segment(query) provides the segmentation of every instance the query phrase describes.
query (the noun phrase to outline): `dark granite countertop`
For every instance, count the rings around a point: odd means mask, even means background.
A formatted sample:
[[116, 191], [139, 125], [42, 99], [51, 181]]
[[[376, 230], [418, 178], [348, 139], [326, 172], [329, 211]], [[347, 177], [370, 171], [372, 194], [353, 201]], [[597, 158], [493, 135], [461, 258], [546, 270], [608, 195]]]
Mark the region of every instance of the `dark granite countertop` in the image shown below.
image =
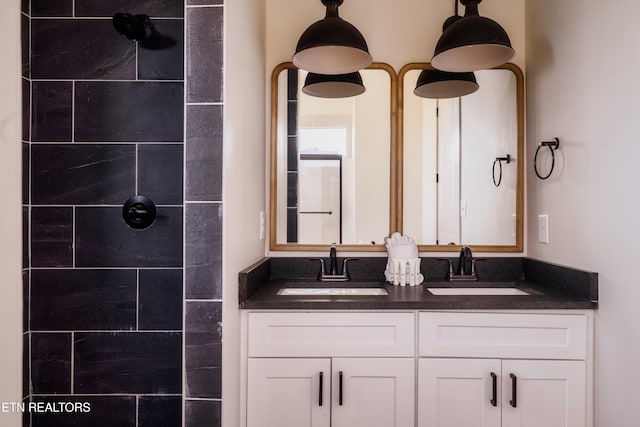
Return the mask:
[[[445, 280], [448, 266], [435, 258], [423, 258], [421, 271], [425, 276], [425, 282], [418, 286], [395, 286], [380, 280], [387, 258], [367, 258], [353, 264], [352, 275], [353, 281], [337, 283], [316, 281], [314, 277], [316, 264], [310, 263], [307, 258], [266, 258], [239, 273], [239, 302], [242, 309], [273, 309], [336, 310], [351, 309], [355, 310], [418, 309], [432, 310], [509, 309], [597, 309], [597, 273], [587, 272], [524, 258], [488, 258], [482, 267], [478, 264], [479, 282], [450, 282]], [[387, 291], [387, 295], [278, 295], [279, 290], [292, 287], [381, 287]], [[435, 287], [513, 287], [526, 291], [529, 295], [434, 295], [427, 289]]]

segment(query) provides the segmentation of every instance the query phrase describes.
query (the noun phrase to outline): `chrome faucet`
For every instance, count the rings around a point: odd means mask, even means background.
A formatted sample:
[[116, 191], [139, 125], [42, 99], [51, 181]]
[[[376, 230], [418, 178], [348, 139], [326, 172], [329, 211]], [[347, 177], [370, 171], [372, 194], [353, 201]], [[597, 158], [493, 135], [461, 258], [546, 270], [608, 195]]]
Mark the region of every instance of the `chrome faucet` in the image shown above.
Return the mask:
[[329, 282], [350, 281], [350, 277], [347, 266], [349, 261], [355, 261], [358, 259], [352, 258], [346, 258], [343, 260], [342, 273], [339, 273], [338, 269], [337, 252], [336, 247], [332, 245], [329, 254], [329, 269], [328, 274], [325, 265], [325, 260], [322, 258], [311, 258], [311, 260], [318, 260], [320, 263], [320, 272], [319, 272], [316, 280]]
[[460, 251], [460, 253], [457, 268], [455, 274], [453, 267], [453, 260], [448, 258], [440, 258], [440, 260], [445, 260], [449, 262], [449, 268], [448, 279], [451, 281], [477, 281], [478, 277], [475, 266], [477, 261], [487, 260], [484, 258], [473, 258], [472, 250], [468, 246], [463, 246]]

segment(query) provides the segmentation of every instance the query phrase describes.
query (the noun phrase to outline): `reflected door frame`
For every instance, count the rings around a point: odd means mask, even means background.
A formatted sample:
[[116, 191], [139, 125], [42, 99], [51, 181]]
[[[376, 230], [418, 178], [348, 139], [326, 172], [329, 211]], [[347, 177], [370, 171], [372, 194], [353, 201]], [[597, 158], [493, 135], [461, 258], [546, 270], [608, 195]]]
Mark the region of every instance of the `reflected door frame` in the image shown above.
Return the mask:
[[[343, 238], [343, 160], [343, 156], [340, 154], [326, 154], [304, 153], [299, 154], [299, 161], [337, 161], [339, 170], [339, 207], [338, 211], [339, 229], [339, 241], [332, 243], [342, 244]], [[323, 211], [304, 211], [299, 210], [298, 215], [307, 214], [318, 215], [331, 214], [331, 210], [327, 212]], [[296, 226], [300, 227], [300, 220], [296, 221]], [[290, 212], [286, 213], [290, 215]]]

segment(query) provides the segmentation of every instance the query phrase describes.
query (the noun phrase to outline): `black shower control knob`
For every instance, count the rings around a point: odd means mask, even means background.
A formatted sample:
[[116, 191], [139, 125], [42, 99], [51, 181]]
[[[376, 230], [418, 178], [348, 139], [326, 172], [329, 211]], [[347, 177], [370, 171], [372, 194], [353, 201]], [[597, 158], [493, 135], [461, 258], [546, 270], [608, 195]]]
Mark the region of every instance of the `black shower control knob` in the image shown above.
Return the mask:
[[128, 211], [130, 219], [136, 223], [140, 223], [144, 221], [147, 217], [149, 213], [145, 205], [139, 203], [135, 203]]
[[128, 226], [135, 229], [145, 229], [151, 226], [155, 222], [156, 216], [156, 207], [152, 200], [145, 196], [141, 195], [137, 195], [129, 198], [125, 203], [123, 207], [123, 219]]

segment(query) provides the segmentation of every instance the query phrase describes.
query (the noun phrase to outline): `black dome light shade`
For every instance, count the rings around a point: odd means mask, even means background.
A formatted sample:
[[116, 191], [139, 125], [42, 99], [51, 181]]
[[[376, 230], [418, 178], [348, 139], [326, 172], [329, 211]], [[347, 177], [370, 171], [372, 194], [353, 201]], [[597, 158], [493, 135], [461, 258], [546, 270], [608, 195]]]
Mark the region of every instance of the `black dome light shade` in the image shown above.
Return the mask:
[[473, 72], [461, 73], [454, 73], [431, 69], [424, 69], [420, 74], [418, 78], [416, 87], [413, 93], [419, 97], [435, 99], [443, 99], [464, 96], [472, 93], [478, 90], [479, 86]]
[[304, 93], [311, 96], [325, 98], [342, 98], [356, 96], [362, 94], [366, 90], [359, 72], [335, 75], [326, 75], [314, 73], [308, 73], [302, 91]]
[[304, 31], [299, 40], [292, 61], [298, 67], [307, 71], [320, 74], [345, 74], [357, 71], [368, 66], [372, 60], [364, 37], [356, 27], [338, 16], [338, 8], [344, 0], [321, 0], [326, 7], [326, 14], [325, 18], [312, 24]]
[[506, 31], [496, 22], [488, 18], [479, 16], [477, 6], [482, 0], [460, 0], [466, 7], [465, 16], [447, 27], [438, 41], [431, 63], [435, 68], [445, 71], [456, 72], [466, 72], [492, 68], [508, 62], [515, 54]]

